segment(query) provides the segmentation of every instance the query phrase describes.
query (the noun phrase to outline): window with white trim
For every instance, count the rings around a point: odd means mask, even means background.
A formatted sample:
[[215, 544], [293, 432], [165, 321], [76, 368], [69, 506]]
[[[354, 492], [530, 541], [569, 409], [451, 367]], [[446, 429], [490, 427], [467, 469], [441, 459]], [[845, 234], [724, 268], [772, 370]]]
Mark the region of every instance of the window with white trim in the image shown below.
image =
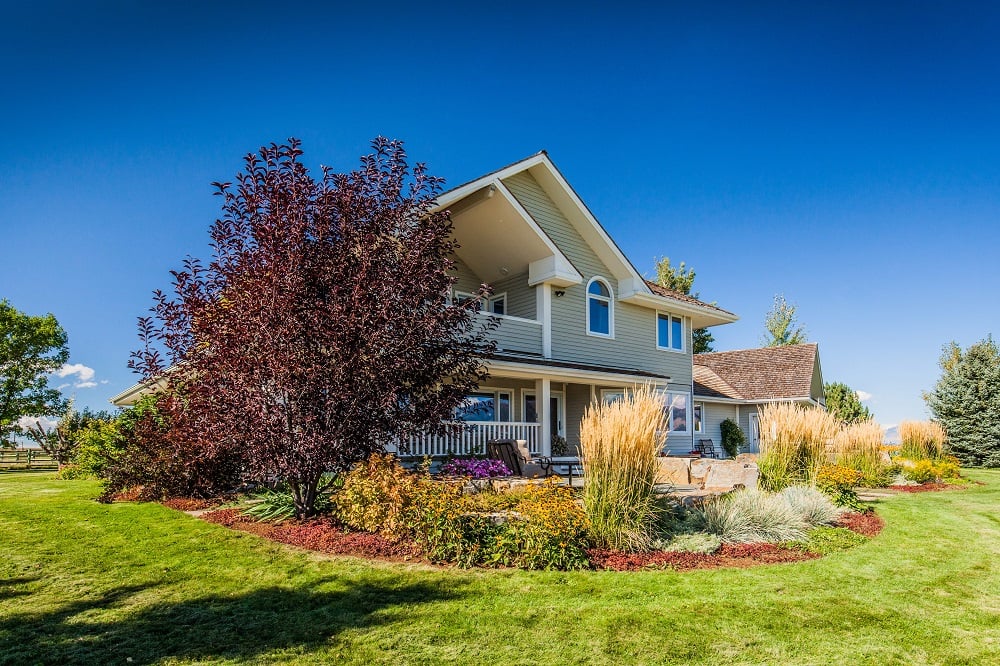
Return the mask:
[[604, 337], [613, 337], [614, 325], [613, 294], [609, 284], [601, 278], [595, 277], [587, 285], [587, 334]]
[[479, 311], [483, 310], [483, 302], [486, 303], [485, 311], [499, 315], [506, 315], [507, 296], [506, 292], [492, 296], [483, 300], [478, 300], [478, 295], [472, 293], [459, 291], [455, 290], [453, 301], [456, 305], [461, 305], [471, 301], [477, 301]]
[[690, 422], [690, 396], [688, 392], [670, 391], [665, 391], [662, 393], [664, 401], [664, 409], [666, 413], [667, 429], [669, 433], [675, 434], [688, 433], [689, 429], [688, 423]]
[[487, 390], [468, 393], [461, 404], [455, 409], [454, 418], [461, 421], [470, 422], [492, 422], [496, 421], [505, 422], [512, 420], [512, 392], [508, 390]]
[[657, 312], [657, 348], [667, 350], [684, 352], [685, 342], [684, 322], [682, 317], [662, 312]]
[[704, 410], [704, 404], [696, 403], [693, 407], [693, 419], [694, 433], [699, 434], [704, 432], [703, 426]]
[[624, 400], [625, 394], [625, 389], [601, 389], [601, 401], [605, 404], [612, 404], [619, 401]]

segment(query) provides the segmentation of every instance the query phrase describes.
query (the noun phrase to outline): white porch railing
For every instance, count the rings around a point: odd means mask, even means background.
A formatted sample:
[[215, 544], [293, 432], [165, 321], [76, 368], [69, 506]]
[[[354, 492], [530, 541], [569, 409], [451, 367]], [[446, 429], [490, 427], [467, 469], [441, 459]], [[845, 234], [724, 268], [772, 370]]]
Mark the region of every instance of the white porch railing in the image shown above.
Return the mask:
[[541, 425], [531, 422], [464, 422], [462, 431], [455, 434], [439, 435], [420, 435], [412, 437], [407, 441], [405, 447], [400, 447], [399, 455], [410, 456], [435, 456], [485, 454], [487, 442], [498, 439], [517, 439], [526, 440], [529, 450], [534, 454], [540, 453], [539, 434]]

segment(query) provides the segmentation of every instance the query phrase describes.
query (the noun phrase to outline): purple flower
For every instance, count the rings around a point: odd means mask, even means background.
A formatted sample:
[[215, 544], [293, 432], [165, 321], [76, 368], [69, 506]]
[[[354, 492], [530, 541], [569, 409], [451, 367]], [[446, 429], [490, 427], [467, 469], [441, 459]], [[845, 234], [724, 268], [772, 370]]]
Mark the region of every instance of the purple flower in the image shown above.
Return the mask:
[[444, 475], [478, 478], [487, 478], [501, 476], [509, 476], [511, 473], [501, 460], [487, 459], [454, 459], [447, 462], [442, 466], [441, 471]]

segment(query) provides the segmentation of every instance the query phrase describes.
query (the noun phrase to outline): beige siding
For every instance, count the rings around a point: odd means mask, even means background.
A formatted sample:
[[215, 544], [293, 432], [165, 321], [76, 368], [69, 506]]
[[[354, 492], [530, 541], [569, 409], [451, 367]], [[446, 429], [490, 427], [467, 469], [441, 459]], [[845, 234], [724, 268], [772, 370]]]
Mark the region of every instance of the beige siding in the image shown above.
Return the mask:
[[657, 350], [656, 345], [656, 311], [630, 304], [614, 302], [614, 339], [586, 335], [586, 283], [594, 276], [605, 277], [614, 291], [618, 288], [608, 269], [562, 213], [529, 174], [522, 172], [504, 181], [512, 193], [583, 276], [583, 283], [567, 287], [563, 296], [552, 298], [552, 357], [558, 359], [630, 369], [637, 369], [670, 376], [672, 387], [690, 391], [691, 373], [690, 338], [685, 353]]
[[[542, 355], [542, 325], [532, 320], [525, 320], [507, 317], [496, 317], [499, 321], [499, 326], [491, 333], [490, 337], [497, 341], [497, 352], [512, 352], [525, 353], [540, 356]], [[479, 316], [489, 316], [484, 313]]]
[[474, 293], [478, 290], [482, 282], [476, 274], [463, 262], [458, 257], [454, 257], [455, 265], [454, 274], [459, 278], [454, 286], [454, 290], [463, 292]]
[[695, 439], [711, 439], [720, 457], [725, 455], [722, 444], [721, 422], [728, 418], [739, 423], [738, 405], [706, 402], [699, 402], [703, 405], [703, 433], [693, 435]]
[[515, 276], [511, 276], [493, 283], [494, 294], [506, 293], [507, 314], [512, 316], [536, 320], [536, 288], [527, 285], [528, 277], [526, 273]]

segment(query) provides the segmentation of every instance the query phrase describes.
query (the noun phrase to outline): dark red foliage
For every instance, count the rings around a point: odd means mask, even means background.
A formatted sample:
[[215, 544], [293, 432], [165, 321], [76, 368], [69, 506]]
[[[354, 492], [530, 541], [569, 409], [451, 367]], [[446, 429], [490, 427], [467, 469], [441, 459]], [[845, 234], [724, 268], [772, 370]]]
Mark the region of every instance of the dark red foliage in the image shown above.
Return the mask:
[[167, 382], [166, 392], [181, 395], [171, 427], [171, 440], [181, 460], [226, 451], [239, 455], [242, 472], [251, 479], [288, 481], [301, 516], [312, 513], [321, 473], [344, 471], [390, 443], [421, 431], [441, 430], [459, 402], [487, 376], [483, 360], [496, 348], [485, 335], [497, 322], [475, 316], [477, 303], [451, 303], [455, 244], [449, 213], [432, 211], [443, 180], [430, 176], [422, 163], [410, 168], [402, 144], [379, 137], [373, 143], [374, 153], [362, 159], [361, 169], [341, 175], [326, 169], [317, 181], [301, 162], [300, 142], [265, 147], [249, 156], [235, 183], [215, 183], [223, 201], [222, 216], [212, 227], [213, 256], [208, 264], [189, 258], [174, 275], [173, 296], [155, 292], [154, 316], [140, 319], [141, 348], [129, 364], [145, 378]]
[[716, 553], [710, 554], [655, 551], [646, 553], [625, 553], [618, 551], [592, 549], [587, 552], [594, 568], [620, 571], [632, 571], [646, 569], [668, 569], [680, 570], [709, 569], [725, 567], [746, 568], [758, 565], [801, 561], [818, 558], [817, 554], [772, 544], [724, 544]]
[[966, 486], [959, 485], [933, 482], [928, 482], [917, 485], [895, 485], [889, 486], [890, 489], [898, 492], [909, 493], [916, 493], [949, 490], [962, 489]]
[[216, 498], [208, 499], [175, 497], [166, 499], [161, 502], [164, 506], [180, 511], [199, 511], [208, 509], [221, 503], [221, 500]]
[[872, 511], [862, 513], [856, 512], [845, 513], [839, 520], [837, 525], [851, 530], [863, 536], [871, 538], [876, 536], [881, 532], [885, 525], [885, 521], [879, 516]]
[[334, 525], [328, 518], [317, 518], [303, 521], [289, 520], [278, 524], [258, 522], [240, 513], [239, 509], [224, 509], [203, 514], [205, 520], [250, 533], [278, 542], [320, 552], [387, 559], [412, 559], [420, 556], [420, 550], [414, 543], [406, 541], [393, 541], [379, 535], [361, 532], [345, 532]]

